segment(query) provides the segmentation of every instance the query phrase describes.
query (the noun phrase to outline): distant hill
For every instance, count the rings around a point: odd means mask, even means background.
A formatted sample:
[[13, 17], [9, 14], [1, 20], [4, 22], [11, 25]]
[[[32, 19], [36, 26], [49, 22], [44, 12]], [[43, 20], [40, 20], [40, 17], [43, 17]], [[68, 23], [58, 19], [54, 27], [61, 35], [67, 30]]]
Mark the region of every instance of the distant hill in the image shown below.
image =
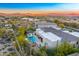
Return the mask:
[[0, 16], [79, 16], [79, 14], [72, 13], [68, 14], [66, 14], [60, 13], [62, 14], [58, 13], [42, 13], [38, 14], [37, 12], [37, 14], [27, 13], [0, 13]]

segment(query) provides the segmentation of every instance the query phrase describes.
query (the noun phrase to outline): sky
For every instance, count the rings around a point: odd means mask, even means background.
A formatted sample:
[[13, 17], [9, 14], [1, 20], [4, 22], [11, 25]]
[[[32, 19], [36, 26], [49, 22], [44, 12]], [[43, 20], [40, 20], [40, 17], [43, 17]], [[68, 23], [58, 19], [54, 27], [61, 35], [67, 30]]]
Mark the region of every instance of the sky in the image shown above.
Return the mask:
[[0, 9], [24, 9], [29, 10], [27, 9], [34, 10], [39, 10], [39, 9], [43, 10], [47, 9], [48, 10], [52, 10], [50, 9], [55, 10], [77, 10], [78, 9], [79, 11], [79, 3], [0, 3]]
[[67, 12], [71, 12], [69, 11], [77, 13], [79, 10], [79, 3], [0, 3], [0, 12], [29, 12], [27, 13], [32, 12], [40, 12], [38, 11], [45, 12], [50, 12], [48, 11], [53, 12], [64, 12], [62, 13]]

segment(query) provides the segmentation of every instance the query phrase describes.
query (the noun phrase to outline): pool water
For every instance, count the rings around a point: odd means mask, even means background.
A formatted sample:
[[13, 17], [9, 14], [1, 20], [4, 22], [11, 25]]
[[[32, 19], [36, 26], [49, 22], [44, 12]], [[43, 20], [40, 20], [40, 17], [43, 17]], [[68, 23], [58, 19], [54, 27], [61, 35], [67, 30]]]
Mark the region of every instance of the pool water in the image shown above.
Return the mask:
[[48, 43], [46, 42], [37, 43], [39, 42], [39, 41], [37, 37], [38, 36], [32, 35], [34, 34], [29, 34], [27, 37], [28, 40], [32, 43], [36, 43], [37, 45], [37, 47], [47, 47]]
[[28, 38], [32, 43], [36, 43], [37, 41], [37, 37], [34, 35], [29, 35]]

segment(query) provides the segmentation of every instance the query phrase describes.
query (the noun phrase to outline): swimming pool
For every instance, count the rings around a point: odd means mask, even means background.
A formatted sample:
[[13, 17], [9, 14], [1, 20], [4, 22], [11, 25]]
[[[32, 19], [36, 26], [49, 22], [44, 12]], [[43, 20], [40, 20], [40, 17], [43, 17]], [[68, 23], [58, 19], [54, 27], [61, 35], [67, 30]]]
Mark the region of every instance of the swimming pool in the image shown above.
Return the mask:
[[34, 35], [28, 35], [28, 39], [33, 43], [36, 43], [37, 41], [37, 37]]

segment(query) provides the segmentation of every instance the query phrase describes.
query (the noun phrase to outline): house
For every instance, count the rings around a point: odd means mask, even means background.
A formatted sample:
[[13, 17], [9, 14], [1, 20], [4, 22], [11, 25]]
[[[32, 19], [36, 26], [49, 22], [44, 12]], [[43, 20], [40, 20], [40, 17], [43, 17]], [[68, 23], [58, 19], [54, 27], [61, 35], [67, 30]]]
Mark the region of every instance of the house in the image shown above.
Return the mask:
[[5, 24], [6, 29], [7, 28], [11, 28], [13, 26], [10, 24]]
[[57, 30], [57, 29], [51, 27], [47, 28], [48, 27], [42, 27], [44, 28], [40, 28], [45, 32], [51, 32], [57, 35], [57, 36], [62, 38], [61, 42], [62, 40], [62, 42], [65, 41], [70, 42], [68, 43], [75, 45], [73, 46], [79, 47], [79, 37], [77, 36], [71, 35], [73, 34], [66, 33], [61, 30]]
[[53, 48], [57, 46], [58, 43], [58, 46], [61, 42], [62, 38], [57, 36], [57, 35], [54, 34], [50, 32], [44, 32], [44, 31], [40, 29], [36, 29], [36, 35], [42, 38], [44, 43], [45, 42], [46, 42], [48, 47], [49, 48]]
[[35, 27], [38, 28], [49, 27], [58, 26], [56, 24], [44, 21], [38, 21], [40, 22], [35, 22]]
[[35, 19], [31, 18], [20, 18], [25, 21], [25, 20], [28, 21], [33, 21]]

